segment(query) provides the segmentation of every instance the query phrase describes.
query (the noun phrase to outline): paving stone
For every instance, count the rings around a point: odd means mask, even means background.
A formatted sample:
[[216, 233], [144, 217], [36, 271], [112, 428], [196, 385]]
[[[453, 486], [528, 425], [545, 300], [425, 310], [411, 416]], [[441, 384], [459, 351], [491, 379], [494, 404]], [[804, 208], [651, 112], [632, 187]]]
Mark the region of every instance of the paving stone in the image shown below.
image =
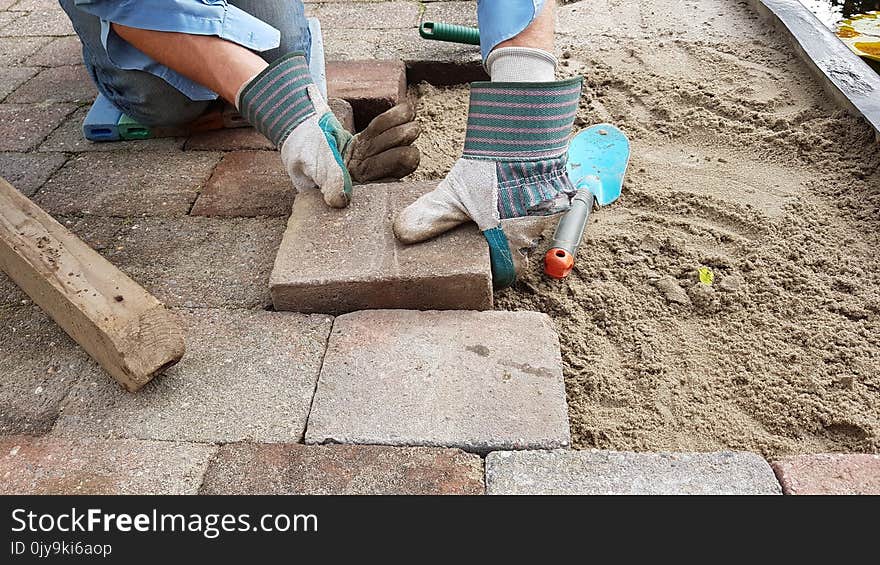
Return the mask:
[[31, 56], [27, 58], [27, 64], [31, 66], [56, 67], [79, 65], [83, 64], [82, 44], [77, 36], [71, 36], [67, 37], [59, 37], [54, 39], [49, 43], [34, 52]]
[[790, 495], [880, 495], [880, 454], [816, 454], [788, 457], [772, 462], [772, 466], [782, 486], [783, 492]]
[[318, 190], [305, 190], [298, 194], [270, 279], [272, 297], [276, 310], [336, 313], [375, 308], [486, 310], [492, 307], [491, 273], [487, 245], [474, 225], [463, 226], [440, 237], [418, 245], [404, 246], [393, 236], [391, 224], [396, 212], [436, 186], [436, 182], [375, 184], [356, 187], [352, 205], [342, 210], [328, 208]]
[[[76, 380], [84, 377], [93, 380], [111, 380], [56, 324], [37, 307], [32, 305], [25, 307], [0, 306], [0, 378], [0, 434], [43, 434], [50, 430], [59, 414], [62, 402]], [[4, 276], [9, 285], [15, 285]]]
[[0, 176], [24, 194], [30, 197], [38, 190], [55, 171], [63, 165], [67, 158], [64, 154], [56, 153], [0, 153]]
[[442, 495], [451, 494], [478, 495], [484, 492], [483, 466], [480, 456], [453, 449], [371, 446], [306, 446], [298, 444], [269, 444], [238, 443], [223, 445], [212, 460], [199, 493], [209, 495], [236, 495], [251, 494], [274, 495]]
[[187, 138], [181, 137], [174, 137], [127, 141], [103, 142], [92, 142], [85, 139], [82, 132], [82, 126], [89, 109], [90, 105], [78, 109], [40, 145], [39, 151], [60, 152], [111, 152], [134, 151], [144, 152], [151, 151], [173, 151], [182, 149]]
[[357, 29], [400, 29], [404, 28], [413, 29], [418, 26], [419, 16], [419, 4], [415, 2], [397, 0], [377, 3], [341, 2], [329, 2], [307, 6], [307, 16], [316, 17], [320, 20], [323, 29], [338, 29], [342, 28]]
[[38, 69], [29, 67], [0, 67], [0, 100], [3, 100], [17, 88], [32, 78], [38, 71]]
[[78, 214], [83, 213], [116, 216], [147, 215], [180, 215], [188, 213], [200, 189], [207, 181], [221, 155], [215, 153], [201, 152], [197, 153], [167, 152], [161, 154], [142, 152], [115, 152], [111, 153], [84, 153], [74, 156], [35, 196], [34, 201], [51, 214]]
[[0, 309], [5, 305], [13, 305], [28, 304], [30, 299], [2, 272], [0, 272]]
[[16, 3], [17, 0], [0, 0], [0, 11], [5, 10], [6, 10]]
[[23, 85], [19, 87], [5, 101], [12, 103], [50, 103], [71, 102], [84, 103], [93, 101], [97, 95], [97, 91], [88, 74], [82, 65], [76, 65], [43, 69], [33, 78]]
[[274, 256], [285, 224], [282, 218], [233, 218], [219, 219], [187, 216], [170, 218], [155, 217], [137, 218], [102, 218], [91, 216], [93, 222], [104, 225], [111, 238], [93, 246], [115, 265], [123, 270], [169, 307], [262, 308], [271, 304], [267, 283]]
[[0, 151], [16, 151], [25, 152], [34, 148], [62, 123], [66, 116], [74, 111], [75, 106], [71, 104], [28, 105], [2, 104], [0, 108]]
[[290, 178], [284, 168], [278, 153], [262, 151], [241, 151], [225, 154], [205, 186], [200, 193], [191, 212], [195, 216], [239, 216], [243, 217], [264, 216], [289, 216], [295, 194]]
[[373, 118], [405, 99], [406, 95], [406, 70], [404, 64], [398, 60], [377, 61], [373, 60], [363, 60], [359, 61], [329, 61], [326, 70], [327, 74], [328, 94], [331, 98], [340, 98], [349, 102], [353, 108], [356, 127], [360, 130], [366, 127]]
[[22, 17], [23, 14], [19, 12], [0, 12], [0, 33], [2, 33], [2, 28], [10, 24], [15, 20]]
[[66, 437], [80, 436], [161, 440], [216, 442], [251, 440], [266, 442], [297, 442], [302, 438], [332, 319], [326, 316], [238, 310], [198, 309], [182, 313], [187, 333], [187, 353], [179, 363], [135, 394], [128, 393], [108, 379], [83, 379], [71, 392], [53, 432]]
[[38, 495], [148, 495], [169, 494], [179, 495], [196, 493], [209, 460], [216, 448], [210, 445], [124, 440], [109, 441], [89, 438], [71, 439], [53, 437], [39, 438], [24, 436], [0, 437], [0, 494], [7, 495], [33, 494]]
[[348, 101], [340, 98], [329, 98], [328, 105], [343, 127], [347, 130], [352, 133], [356, 132], [353, 107]]
[[335, 320], [308, 424], [306, 443], [344, 443], [455, 447], [482, 453], [500, 449], [545, 449], [569, 446], [570, 434], [558, 339], [549, 316], [535, 312], [425, 312], [385, 310], [345, 314]]
[[767, 495], [780, 494], [781, 490], [768, 463], [757, 454], [725, 452], [711, 453], [644, 453], [601, 451], [557, 451], [499, 452], [490, 453], [486, 459], [487, 494], [499, 495]]
[[55, 5], [53, 9], [45, 9], [29, 12], [8, 12], [17, 16], [10, 22], [4, 25], [0, 19], [0, 36], [7, 37], [52, 36], [66, 36], [76, 34], [71, 23], [59, 5]]
[[47, 11], [60, 10], [59, 3], [57, 0], [17, 0], [11, 9], [17, 11], [31, 12], [32, 11]]
[[28, 57], [39, 49], [53, 40], [51, 37], [11, 37], [9, 38], [0, 38], [0, 66], [18, 65], [23, 63]]
[[201, 133], [193, 136], [186, 140], [185, 149], [196, 151], [228, 151], [251, 150], [275, 150], [274, 145], [264, 136], [252, 128], [231, 128]]

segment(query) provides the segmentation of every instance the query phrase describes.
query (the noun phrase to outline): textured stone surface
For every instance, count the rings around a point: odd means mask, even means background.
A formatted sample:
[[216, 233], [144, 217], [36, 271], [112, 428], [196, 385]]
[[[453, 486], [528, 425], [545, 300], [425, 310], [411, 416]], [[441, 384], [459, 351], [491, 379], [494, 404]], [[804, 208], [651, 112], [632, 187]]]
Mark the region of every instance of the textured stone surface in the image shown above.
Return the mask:
[[[331, 2], [309, 5], [307, 9], [307, 16], [316, 17], [321, 21], [322, 29], [338, 29], [342, 28], [357, 29], [374, 29], [378, 30], [416, 28], [418, 24], [419, 4], [415, 2], [397, 0], [388, 2]], [[329, 52], [329, 57], [334, 54]]]
[[91, 439], [39, 438], [24, 436], [0, 437], [0, 495], [23, 494], [53, 495], [60, 494], [92, 495], [147, 494], [196, 494], [210, 456], [217, 449], [210, 445], [122, 440], [111, 441]]
[[15, 15], [22, 14], [4, 26], [0, 26], [0, 36], [7, 37], [48, 36], [60, 36], [71, 35], [75, 33], [70, 21], [56, 2], [52, 9], [45, 8], [29, 12], [16, 12]]
[[288, 216], [295, 197], [293, 186], [278, 153], [265, 151], [239, 151], [225, 154], [205, 186], [201, 191], [190, 213], [196, 216], [240, 216], [244, 217], [263, 216]]
[[[0, 102], [5, 99], [20, 86], [36, 75], [39, 69], [30, 67], [7, 67], [9, 68], [0, 67]], [[5, 101], [11, 101], [11, 96]]]
[[186, 139], [181, 137], [175, 137], [128, 141], [102, 142], [92, 142], [85, 139], [82, 132], [82, 126], [90, 105], [77, 110], [40, 145], [39, 150], [53, 152], [111, 152], [134, 151], [142, 152], [175, 151], [182, 148]]
[[328, 105], [343, 127], [351, 133], [355, 133], [356, 129], [355, 124], [353, 107], [348, 101], [340, 98], [330, 98], [328, 101]]
[[872, 454], [816, 454], [788, 457], [772, 462], [772, 466], [781, 484], [785, 494], [798, 495], [880, 495], [880, 455]]
[[252, 128], [234, 128], [206, 132], [192, 136], [186, 141], [185, 149], [196, 151], [227, 151], [250, 150], [271, 150], [275, 149], [274, 145], [264, 136]]
[[34, 53], [42, 47], [54, 40], [50, 37], [7, 37], [0, 37], [0, 66], [17, 65], [24, 63], [30, 55]]
[[4, 104], [0, 107], [0, 151], [28, 151], [34, 148], [64, 121], [65, 117], [75, 110], [75, 106], [70, 104], [32, 105]]
[[420, 448], [401, 448], [381, 446], [306, 446], [298, 444], [266, 444], [239, 443], [223, 445], [212, 460], [200, 493], [214, 495], [266, 494], [277, 495], [405, 495], [484, 494], [483, 463], [479, 456], [452, 449]]
[[462, 447], [468, 451], [485, 452], [497, 449], [536, 449], [568, 446], [570, 435], [558, 339], [549, 316], [534, 312], [423, 312], [386, 310], [357, 312], [336, 318], [309, 420], [306, 439], [310, 443], [347, 443]]
[[724, 452], [714, 453], [643, 453], [600, 451], [491, 452], [486, 459], [487, 493], [497, 495], [709, 495], [765, 495], [780, 494], [781, 490], [768, 463], [757, 454]]
[[186, 214], [190, 209], [201, 187], [205, 184], [221, 155], [215, 153], [201, 152], [197, 153], [167, 152], [161, 154], [149, 153], [114, 152], [110, 153], [83, 153], [72, 158], [36, 195], [34, 200], [50, 214], [75, 214], [84, 213], [115, 216], [148, 215], [154, 216]]
[[[81, 378], [88, 378], [95, 381], [112, 381], [57, 325], [36, 306], [20, 307], [0, 306], [0, 396], [0, 434], [40, 434], [48, 432], [58, 416], [61, 404], [74, 382]], [[6, 279], [10, 287], [15, 285]]]
[[27, 60], [27, 65], [54, 67], [70, 65], [80, 65], [83, 63], [82, 44], [77, 36], [56, 38], [46, 45], [34, 52]]
[[109, 260], [128, 274], [166, 305], [173, 307], [210, 307], [261, 308], [270, 304], [268, 281], [274, 253], [280, 240], [285, 222], [280, 218], [215, 219], [183, 216], [172, 218], [94, 218], [94, 222], [104, 225], [109, 237], [99, 242], [90, 242]]
[[7, 98], [6, 102], [15, 103], [51, 103], [74, 102], [84, 104], [95, 99], [97, 91], [87, 73], [82, 65], [45, 68], [33, 78], [18, 88]]
[[393, 183], [356, 186], [352, 205], [342, 210], [328, 208], [317, 190], [307, 190], [298, 195], [270, 279], [272, 298], [277, 310], [340, 313], [372, 308], [443, 309], [484, 310], [492, 307], [491, 276], [487, 245], [474, 225], [463, 226], [440, 237], [418, 245], [406, 246], [395, 240], [391, 226], [394, 215], [420, 195], [432, 189], [436, 183]]
[[181, 313], [186, 328], [187, 352], [180, 362], [135, 394], [128, 393], [107, 379], [84, 379], [71, 391], [54, 433], [69, 437], [87, 436], [160, 440], [219, 442], [250, 440], [272, 442], [295, 442], [301, 440], [332, 319], [327, 316], [314, 316], [258, 311], [201, 309]]
[[58, 153], [0, 153], [0, 175], [21, 192], [31, 197], [66, 160], [66, 156]]
[[345, 99], [352, 105], [356, 127], [361, 130], [376, 116], [405, 99], [406, 95], [406, 68], [400, 60], [362, 60], [360, 61], [336, 61], [328, 62], [326, 70], [329, 97]]

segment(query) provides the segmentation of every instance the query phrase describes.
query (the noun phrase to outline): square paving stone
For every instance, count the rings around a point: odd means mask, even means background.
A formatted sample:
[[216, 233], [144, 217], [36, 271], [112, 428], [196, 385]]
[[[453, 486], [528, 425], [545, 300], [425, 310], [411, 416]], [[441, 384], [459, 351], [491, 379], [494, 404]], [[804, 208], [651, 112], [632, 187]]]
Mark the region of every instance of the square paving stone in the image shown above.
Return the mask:
[[30, 197], [43, 185], [54, 172], [63, 165], [67, 158], [64, 154], [58, 153], [0, 153], [0, 177], [4, 178], [17, 189], [24, 194]]
[[304, 190], [297, 196], [270, 280], [271, 293], [276, 310], [339, 313], [375, 308], [484, 310], [492, 307], [491, 272], [487, 245], [474, 224], [466, 225], [424, 243], [409, 246], [401, 244], [393, 235], [392, 224], [395, 214], [437, 184], [428, 182], [376, 184], [356, 186], [352, 205], [342, 210], [328, 208], [318, 190]]
[[[13, 306], [0, 306], [0, 394], [0, 434], [43, 434], [50, 430], [59, 414], [62, 402], [75, 382], [83, 377], [95, 381], [112, 381], [101, 368], [46, 315], [36, 306], [19, 307]], [[6, 279], [13, 288], [15, 284]]]
[[307, 443], [375, 444], [452, 447], [483, 453], [499, 449], [543, 449], [569, 446], [570, 434], [558, 338], [548, 315], [534, 312], [437, 312], [387, 310], [358, 312], [338, 317], [335, 321], [305, 436]]
[[108, 260], [128, 274], [169, 307], [209, 307], [262, 308], [271, 304], [268, 287], [268, 279], [274, 255], [283, 231], [284, 222], [282, 218], [218, 219], [183, 216], [174, 218], [95, 218], [94, 222], [106, 224], [108, 230], [115, 228], [111, 241], [105, 242], [99, 250]]
[[490, 453], [486, 459], [487, 493], [495, 495], [768, 495], [781, 494], [781, 489], [768, 463], [757, 454], [725, 452], [711, 453], [644, 453], [601, 451], [557, 451], [499, 452]]
[[36, 75], [39, 69], [30, 67], [0, 67], [0, 100], [3, 100], [20, 86]]
[[782, 486], [784, 493], [790, 495], [880, 495], [880, 454], [814, 454], [782, 458], [773, 462], [772, 466]]
[[301, 440], [332, 320], [329, 316], [238, 310], [198, 309], [181, 313], [186, 329], [187, 352], [180, 362], [135, 394], [129, 393], [107, 379], [82, 380], [70, 393], [54, 433], [67, 437], [85, 436], [161, 440], [216, 442], [251, 440], [266, 442], [296, 442]]
[[6, 102], [13, 103], [56, 103], [67, 102], [86, 103], [95, 99], [97, 91], [91, 79], [82, 65], [45, 68], [34, 77], [18, 88], [7, 98]]
[[401, 60], [361, 60], [357, 61], [334, 61], [328, 62], [326, 70], [328, 97], [343, 99], [349, 102], [353, 109], [355, 125], [358, 130], [364, 129], [373, 118], [404, 100], [407, 93], [406, 68]]
[[259, 151], [240, 151], [225, 154], [195, 202], [191, 214], [195, 216], [228, 216], [232, 217], [275, 216], [289, 216], [295, 195], [291, 180], [284, 168], [280, 156], [277, 152]]
[[76, 106], [69, 104], [37, 104], [33, 105], [4, 104], [0, 106], [0, 151], [15, 151], [24, 152], [32, 150], [63, 122], [66, 117], [75, 110]]
[[92, 214], [108, 216], [161, 216], [182, 215], [188, 213], [200, 189], [207, 181], [221, 155], [215, 153], [153, 152], [115, 152], [111, 153], [84, 153], [74, 156], [35, 196], [33, 200], [51, 214]]
[[270, 444], [236, 443], [222, 446], [212, 460], [199, 493], [207, 495], [443, 495], [449, 494], [478, 495], [484, 492], [483, 464], [480, 456], [453, 449], [371, 446], [307, 446], [299, 444]]
[[414, 28], [418, 27], [419, 11], [419, 3], [407, 1], [393, 0], [392, 1], [363, 3], [338, 1], [307, 6], [307, 16], [319, 18], [323, 29], [401, 29]]
[[109, 142], [93, 142], [85, 139], [81, 127], [90, 107], [82, 107], [66, 119], [39, 147], [39, 151], [58, 152], [112, 152], [135, 151], [143, 152], [152, 151], [177, 151], [183, 148], [186, 138], [180, 137], [157, 138], [153, 139]]
[[169, 495], [196, 494], [209, 459], [216, 448], [210, 445], [125, 440], [73, 439], [53, 437], [37, 438], [25, 436], [0, 437], [0, 495], [31, 495]]

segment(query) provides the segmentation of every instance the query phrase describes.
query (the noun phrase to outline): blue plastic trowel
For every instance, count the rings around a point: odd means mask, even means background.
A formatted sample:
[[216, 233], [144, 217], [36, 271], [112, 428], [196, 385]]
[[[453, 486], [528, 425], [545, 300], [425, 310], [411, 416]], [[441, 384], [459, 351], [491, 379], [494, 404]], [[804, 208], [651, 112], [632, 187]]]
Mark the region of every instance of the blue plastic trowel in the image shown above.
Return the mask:
[[569, 209], [558, 224], [551, 247], [545, 256], [545, 272], [548, 276], [559, 279], [567, 277], [573, 269], [576, 255], [595, 202], [600, 206], [612, 203], [620, 196], [630, 155], [630, 142], [624, 133], [611, 124], [599, 124], [581, 131], [569, 144], [567, 169], [570, 180], [577, 190]]

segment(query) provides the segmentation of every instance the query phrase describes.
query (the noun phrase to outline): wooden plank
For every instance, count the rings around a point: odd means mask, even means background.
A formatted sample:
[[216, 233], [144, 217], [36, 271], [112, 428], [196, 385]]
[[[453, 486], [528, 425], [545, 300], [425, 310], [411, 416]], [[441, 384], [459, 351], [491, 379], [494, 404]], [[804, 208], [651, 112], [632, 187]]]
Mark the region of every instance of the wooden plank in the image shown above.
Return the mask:
[[0, 268], [73, 339], [109, 373], [129, 391], [135, 391], [181, 359], [185, 351], [184, 332], [176, 319], [158, 300], [38, 207], [0, 177]]

